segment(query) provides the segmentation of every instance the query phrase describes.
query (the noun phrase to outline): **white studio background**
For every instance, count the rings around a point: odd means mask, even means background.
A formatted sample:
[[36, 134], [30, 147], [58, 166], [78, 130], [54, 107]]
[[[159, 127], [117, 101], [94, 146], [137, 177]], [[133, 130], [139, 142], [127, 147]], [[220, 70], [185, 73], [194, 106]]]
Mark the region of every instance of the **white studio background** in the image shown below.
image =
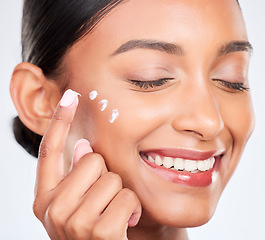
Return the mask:
[[[188, 230], [191, 240], [265, 240], [264, 224], [265, 204], [265, 191], [263, 175], [265, 167], [265, 159], [262, 154], [265, 147], [265, 77], [264, 73], [265, 65], [264, 59], [265, 55], [265, 29], [264, 25], [265, 19], [265, 1], [259, 0], [241, 0], [241, 4], [247, 25], [250, 41], [254, 47], [254, 53], [252, 59], [250, 71], [250, 79], [256, 118], [256, 128], [250, 140], [238, 167], [222, 196], [215, 214], [212, 220], [204, 226]], [[14, 0], [10, 1], [0, 0], [0, 27], [1, 31], [0, 46], [0, 74], [2, 86], [0, 99], [2, 103], [0, 145], [2, 155], [1, 159], [0, 186], [0, 239], [10, 240], [21, 239], [25, 240], [48, 239], [45, 230], [35, 217], [32, 211], [33, 193], [35, 177], [36, 160], [28, 155], [15, 141], [11, 129], [11, 119], [17, 115], [9, 94], [9, 81], [14, 67], [21, 61], [20, 52], [20, 30], [22, 10], [22, 0]]]

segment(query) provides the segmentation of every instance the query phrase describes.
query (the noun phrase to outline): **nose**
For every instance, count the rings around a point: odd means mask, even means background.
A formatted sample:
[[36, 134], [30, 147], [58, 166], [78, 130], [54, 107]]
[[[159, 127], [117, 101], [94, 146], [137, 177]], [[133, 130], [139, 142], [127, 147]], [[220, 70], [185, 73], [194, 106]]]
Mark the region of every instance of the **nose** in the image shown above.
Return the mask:
[[196, 88], [189, 86], [186, 91], [182, 91], [181, 98], [178, 98], [177, 109], [174, 119], [172, 123], [173, 128], [179, 132], [192, 135], [201, 140], [210, 140], [214, 138], [222, 131], [224, 127], [224, 123], [222, 118], [217, 100], [214, 94], [209, 87], [205, 86], [200, 88]]

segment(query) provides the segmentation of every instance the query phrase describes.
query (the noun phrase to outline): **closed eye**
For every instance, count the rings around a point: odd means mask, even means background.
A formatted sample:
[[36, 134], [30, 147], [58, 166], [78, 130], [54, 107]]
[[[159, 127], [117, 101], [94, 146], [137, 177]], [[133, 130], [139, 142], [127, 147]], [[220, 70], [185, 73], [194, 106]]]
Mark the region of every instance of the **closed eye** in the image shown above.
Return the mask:
[[138, 87], [141, 89], [149, 90], [147, 89], [151, 88], [154, 88], [162, 86], [168, 82], [169, 81], [175, 79], [173, 78], [161, 78], [161, 79], [149, 81], [137, 80], [128, 80], [129, 82]]
[[226, 88], [230, 91], [234, 92], [234, 90], [237, 91], [243, 92], [245, 91], [249, 91], [249, 89], [246, 85], [245, 87], [245, 83], [239, 82], [232, 82], [226, 81], [219, 79], [212, 79], [213, 81], [217, 82], [222, 85], [221, 86]]

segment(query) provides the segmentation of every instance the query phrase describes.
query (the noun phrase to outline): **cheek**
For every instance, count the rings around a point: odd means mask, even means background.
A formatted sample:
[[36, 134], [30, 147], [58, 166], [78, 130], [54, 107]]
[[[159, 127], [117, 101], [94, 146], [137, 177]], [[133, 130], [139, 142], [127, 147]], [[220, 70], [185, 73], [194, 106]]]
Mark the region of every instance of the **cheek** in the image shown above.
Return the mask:
[[239, 161], [244, 149], [247, 142], [254, 128], [255, 121], [252, 104], [250, 97], [248, 95], [243, 98], [239, 99], [236, 101], [230, 101], [229, 104], [225, 104], [228, 105], [222, 109], [222, 116], [226, 129], [231, 137], [232, 141], [231, 145], [231, 158], [227, 163], [229, 171], [227, 171], [225, 182], [229, 180], [235, 169]]
[[233, 143], [235, 147], [245, 145], [251, 134], [254, 128], [255, 122], [252, 104], [249, 94], [244, 97], [234, 101], [230, 101], [229, 104], [226, 104], [222, 111], [222, 117], [226, 127], [229, 131], [233, 138]]
[[[121, 158], [124, 158], [125, 154], [135, 156], [138, 152], [138, 145], [144, 137], [164, 123], [169, 117], [169, 115], [172, 110], [166, 103], [160, 100], [145, 98], [141, 98], [133, 96], [118, 96], [119, 97], [106, 93], [100, 94], [92, 101], [89, 97], [80, 100], [80, 108], [78, 112], [79, 123], [75, 124], [80, 126], [80, 133], [90, 141], [95, 151], [102, 154], [110, 168], [114, 168], [114, 165], [122, 166]], [[103, 105], [99, 103], [104, 99], [108, 100], [108, 104], [105, 109], [101, 111]], [[112, 124], [111, 119], [116, 119]], [[114, 114], [118, 112], [119, 116]], [[127, 162], [126, 164], [131, 164]]]

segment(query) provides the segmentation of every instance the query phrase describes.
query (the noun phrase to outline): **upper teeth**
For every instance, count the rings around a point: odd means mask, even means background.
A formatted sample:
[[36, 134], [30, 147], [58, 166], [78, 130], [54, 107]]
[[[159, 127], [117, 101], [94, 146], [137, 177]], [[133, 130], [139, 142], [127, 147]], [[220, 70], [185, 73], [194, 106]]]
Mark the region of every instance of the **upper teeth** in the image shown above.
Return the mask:
[[155, 158], [149, 155], [148, 158], [149, 161], [159, 166], [163, 166], [169, 169], [169, 168], [173, 168], [176, 170], [184, 170], [189, 172], [193, 172], [198, 170], [201, 171], [206, 171], [214, 167], [215, 159], [214, 157], [209, 158], [209, 159], [197, 161], [184, 159], [180, 158], [164, 157], [162, 157], [158, 155], [155, 156]]

